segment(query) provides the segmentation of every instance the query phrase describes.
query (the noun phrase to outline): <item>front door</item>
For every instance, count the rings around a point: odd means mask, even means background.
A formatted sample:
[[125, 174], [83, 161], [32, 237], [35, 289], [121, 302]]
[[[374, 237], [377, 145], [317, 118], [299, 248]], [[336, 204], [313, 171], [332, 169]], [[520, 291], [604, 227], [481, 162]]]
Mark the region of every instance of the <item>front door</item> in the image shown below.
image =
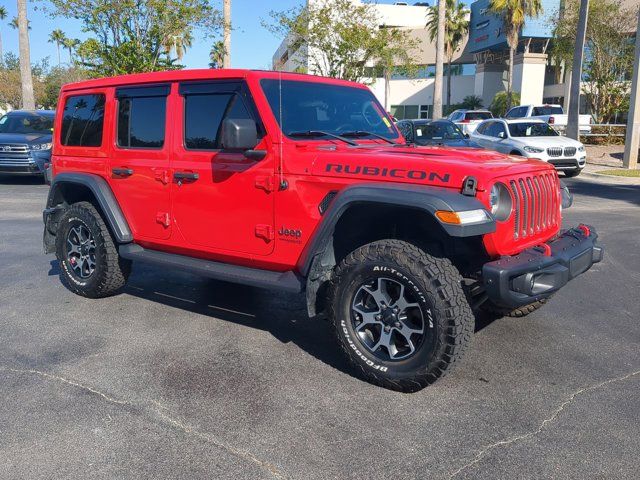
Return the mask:
[[[206, 248], [213, 253], [267, 255], [274, 249], [274, 158], [249, 91], [243, 81], [219, 81], [182, 83], [179, 89], [181, 100], [177, 102], [174, 130], [178, 136], [174, 142], [172, 166], [173, 177], [172, 188], [172, 209], [175, 225], [188, 244], [198, 249]], [[252, 119], [257, 122], [260, 141], [255, 150], [266, 150], [267, 154], [262, 158], [249, 158], [242, 152], [225, 151], [221, 147], [221, 125], [224, 118], [243, 119]]]
[[171, 142], [171, 131], [167, 126], [167, 104], [170, 91], [170, 84], [142, 87], [133, 87], [119, 88], [115, 89], [115, 137], [109, 172], [112, 188], [133, 231], [135, 240], [144, 240], [167, 239], [170, 235], [170, 195], [169, 154]]

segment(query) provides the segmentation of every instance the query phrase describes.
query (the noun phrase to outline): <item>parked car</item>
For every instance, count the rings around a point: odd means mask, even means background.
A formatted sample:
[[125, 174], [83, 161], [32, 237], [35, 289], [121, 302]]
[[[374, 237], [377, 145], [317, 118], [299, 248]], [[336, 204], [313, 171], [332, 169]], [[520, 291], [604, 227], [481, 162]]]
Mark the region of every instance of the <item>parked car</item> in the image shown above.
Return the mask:
[[44, 175], [46, 165], [50, 163], [52, 143], [52, 134], [55, 112], [46, 110], [29, 111], [21, 110], [15, 110], [0, 117], [0, 174], [39, 175]]
[[478, 124], [487, 119], [494, 118], [491, 112], [487, 110], [475, 110], [459, 109], [451, 113], [447, 118], [459, 126], [464, 134], [470, 134], [474, 131]]
[[408, 143], [413, 143], [424, 146], [429, 145], [444, 145], [452, 147], [472, 147], [479, 148], [479, 145], [469, 139], [455, 123], [445, 119], [433, 121], [425, 120], [401, 120], [396, 125]]
[[567, 177], [578, 176], [586, 164], [586, 154], [584, 145], [578, 141], [562, 136], [547, 123], [538, 119], [519, 119], [515, 120], [493, 119], [481, 123], [471, 137], [476, 143], [485, 148], [508, 154], [540, 159], [552, 164], [556, 169], [563, 172]]
[[[595, 229], [584, 225], [562, 231], [562, 210], [570, 205], [570, 195], [551, 166], [542, 162], [511, 157], [493, 152], [408, 145], [367, 86], [338, 79], [278, 72], [212, 69], [167, 71], [90, 80], [62, 87], [54, 132], [53, 179], [43, 216], [45, 252], [56, 254], [61, 280], [74, 293], [91, 299], [115, 294], [126, 284], [133, 262], [149, 262], [169, 271], [181, 269], [204, 276], [259, 287], [305, 294], [309, 317], [328, 317], [336, 343], [358, 373], [372, 383], [396, 390], [415, 391], [437, 380], [457, 363], [474, 335], [474, 308], [522, 317], [540, 307], [548, 297], [603, 258]], [[546, 186], [538, 195], [512, 194], [510, 185], [526, 181]]]
[[[538, 119], [544, 121], [553, 126], [558, 132], [563, 133], [566, 129], [568, 121], [568, 115], [565, 114], [562, 106], [553, 104], [546, 104], [544, 105], [524, 105], [513, 107], [506, 113], [504, 118], [509, 119], [527, 118], [532, 119]], [[582, 134], [587, 134], [591, 132], [591, 115], [579, 115], [579, 132]]]

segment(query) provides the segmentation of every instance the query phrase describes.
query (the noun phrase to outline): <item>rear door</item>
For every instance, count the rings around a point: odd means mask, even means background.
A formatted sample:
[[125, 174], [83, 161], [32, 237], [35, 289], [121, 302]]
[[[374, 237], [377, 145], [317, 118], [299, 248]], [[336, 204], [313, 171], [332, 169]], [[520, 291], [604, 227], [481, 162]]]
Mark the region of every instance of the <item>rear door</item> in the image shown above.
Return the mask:
[[171, 141], [171, 130], [168, 126], [167, 106], [171, 84], [163, 84], [140, 87], [124, 87], [115, 89], [116, 110], [115, 115], [115, 140], [111, 157], [110, 174], [112, 188], [137, 239], [168, 239], [171, 230], [170, 211], [170, 193], [169, 156]]
[[[181, 234], [190, 246], [233, 255], [235, 251], [241, 254], [268, 255], [273, 250], [275, 233], [274, 226], [275, 158], [247, 86], [243, 81], [225, 81], [187, 82], [180, 84], [174, 127], [177, 137], [174, 143], [173, 163], [172, 204], [173, 217]], [[254, 149], [267, 151], [263, 158], [249, 158], [242, 152], [221, 149], [221, 125], [224, 118], [256, 120], [260, 142]], [[176, 178], [176, 174], [191, 177], [181, 181]]]

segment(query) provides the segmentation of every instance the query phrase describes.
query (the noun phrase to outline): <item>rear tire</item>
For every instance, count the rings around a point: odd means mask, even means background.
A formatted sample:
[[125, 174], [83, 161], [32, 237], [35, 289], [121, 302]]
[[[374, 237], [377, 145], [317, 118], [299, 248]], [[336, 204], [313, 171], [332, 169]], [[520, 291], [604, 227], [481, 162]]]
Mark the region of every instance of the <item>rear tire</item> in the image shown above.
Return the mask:
[[120, 257], [116, 245], [110, 232], [100, 214], [90, 202], [80, 202], [70, 206], [59, 219], [56, 237], [56, 254], [60, 268], [60, 277], [63, 284], [70, 290], [79, 295], [91, 298], [99, 298], [112, 295], [125, 285], [131, 270], [131, 262]]
[[381, 240], [362, 246], [344, 258], [336, 268], [329, 292], [329, 315], [337, 341], [355, 371], [368, 382], [402, 392], [418, 391], [444, 375], [457, 363], [470, 343], [474, 329], [474, 317], [462, 288], [462, 278], [457, 270], [448, 259], [433, 257], [412, 244], [397, 240]]

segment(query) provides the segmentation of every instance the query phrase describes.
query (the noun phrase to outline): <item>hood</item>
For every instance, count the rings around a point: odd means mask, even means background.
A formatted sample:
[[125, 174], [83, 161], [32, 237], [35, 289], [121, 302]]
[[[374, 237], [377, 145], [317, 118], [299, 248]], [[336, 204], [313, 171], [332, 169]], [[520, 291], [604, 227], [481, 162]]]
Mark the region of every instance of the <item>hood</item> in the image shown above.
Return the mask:
[[52, 138], [52, 134], [42, 134], [38, 133], [32, 134], [0, 133], [0, 144], [32, 144], [47, 143], [51, 142]]
[[554, 147], [576, 147], [582, 146], [582, 143], [564, 136], [551, 136], [547, 137], [512, 137], [512, 140], [516, 143], [523, 145], [533, 146], [541, 148]]
[[423, 146], [438, 146], [459, 147], [463, 147], [482, 148], [478, 144], [471, 140], [464, 138], [466, 139], [444, 140], [426, 140]]
[[345, 178], [356, 178], [365, 181], [381, 181], [430, 185], [459, 189], [467, 176], [474, 176], [478, 182], [478, 189], [482, 191], [491, 179], [541, 170], [553, 170], [553, 167], [542, 161], [506, 155], [491, 151], [472, 148], [458, 148], [430, 146], [378, 146], [374, 148], [337, 148], [333, 150], [320, 150], [313, 161], [312, 174], [319, 176]]

